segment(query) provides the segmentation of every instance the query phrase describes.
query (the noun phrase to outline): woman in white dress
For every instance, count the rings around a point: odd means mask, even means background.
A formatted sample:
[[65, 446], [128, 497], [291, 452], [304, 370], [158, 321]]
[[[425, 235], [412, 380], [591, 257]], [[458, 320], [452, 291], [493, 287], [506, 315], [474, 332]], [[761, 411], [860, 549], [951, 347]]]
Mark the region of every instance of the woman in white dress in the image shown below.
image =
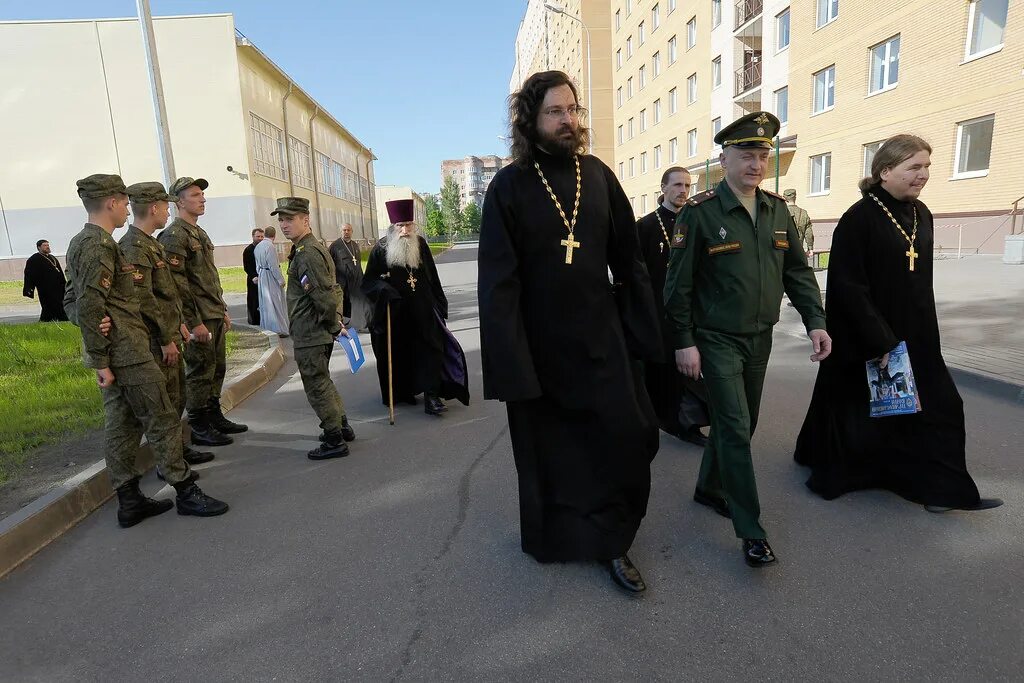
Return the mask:
[[259, 297], [260, 325], [263, 329], [277, 333], [282, 336], [287, 336], [289, 332], [288, 315], [285, 292], [285, 280], [282, 274], [274, 241], [277, 230], [269, 225], [264, 231], [265, 238], [255, 247], [254, 254], [257, 270]]

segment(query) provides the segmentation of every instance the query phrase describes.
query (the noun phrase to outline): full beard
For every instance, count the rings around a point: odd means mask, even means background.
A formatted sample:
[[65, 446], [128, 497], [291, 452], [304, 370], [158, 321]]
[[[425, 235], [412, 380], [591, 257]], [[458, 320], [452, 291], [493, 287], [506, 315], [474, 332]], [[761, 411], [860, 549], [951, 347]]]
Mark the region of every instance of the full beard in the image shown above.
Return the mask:
[[418, 241], [415, 237], [403, 237], [393, 234], [388, 239], [386, 245], [386, 261], [389, 266], [399, 266], [411, 270], [417, 270], [421, 264], [421, 258]]
[[[573, 128], [564, 124], [558, 129], [554, 135], [548, 135], [544, 133], [540, 133], [540, 145], [551, 154], [556, 156], [571, 157], [579, 152], [583, 146], [583, 136], [582, 131], [578, 128]], [[571, 132], [571, 136], [564, 135]]]

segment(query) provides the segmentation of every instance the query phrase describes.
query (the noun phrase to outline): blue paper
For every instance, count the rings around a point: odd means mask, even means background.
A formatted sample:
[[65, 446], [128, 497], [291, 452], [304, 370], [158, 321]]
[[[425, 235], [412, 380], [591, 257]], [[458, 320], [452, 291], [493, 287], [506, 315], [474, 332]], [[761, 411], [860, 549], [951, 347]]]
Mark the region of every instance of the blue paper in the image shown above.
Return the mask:
[[911, 414], [921, 411], [921, 404], [905, 341], [900, 343], [890, 353], [887, 368], [882, 369], [878, 360], [867, 361], [866, 366], [868, 387], [870, 392], [870, 417], [878, 417]]
[[344, 350], [347, 356], [352, 374], [357, 373], [364, 363], [365, 359], [362, 346], [357, 331], [353, 328], [348, 328], [348, 337], [341, 335], [335, 340]]

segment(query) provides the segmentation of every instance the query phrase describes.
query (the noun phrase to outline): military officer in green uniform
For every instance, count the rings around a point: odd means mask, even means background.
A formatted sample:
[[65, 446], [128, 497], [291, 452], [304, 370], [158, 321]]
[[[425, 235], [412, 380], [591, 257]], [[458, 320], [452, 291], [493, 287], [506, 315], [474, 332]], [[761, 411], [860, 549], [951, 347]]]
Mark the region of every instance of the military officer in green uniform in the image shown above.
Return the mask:
[[812, 224], [807, 211], [796, 205], [796, 190], [791, 188], [783, 191], [783, 196], [787, 202], [787, 207], [790, 213], [793, 218], [799, 239], [797, 243], [803, 245], [804, 252], [809, 255], [813, 251], [814, 239]]
[[170, 189], [178, 207], [178, 216], [158, 237], [166, 252], [168, 266], [178, 288], [185, 324], [191, 330], [192, 342], [185, 345], [186, 406], [193, 444], [215, 446], [230, 444], [234, 441], [228, 434], [245, 432], [249, 427], [226, 420], [219, 401], [226, 370], [226, 354], [225, 337], [231, 323], [224, 300], [218, 271], [213, 258], [214, 245], [205, 231], [198, 224], [198, 218], [205, 213], [205, 191], [209, 182], [201, 178], [182, 177], [175, 180]]
[[321, 445], [308, 453], [310, 459], [321, 460], [346, 456], [350, 452], [346, 442], [355, 440], [355, 434], [348, 422], [342, 400], [330, 376], [329, 364], [336, 337], [349, 335], [342, 323], [342, 292], [336, 281], [333, 258], [328, 251], [312, 234], [309, 219], [309, 200], [298, 197], [284, 197], [277, 200], [277, 208], [270, 214], [277, 217], [282, 232], [293, 244], [289, 257], [287, 292], [289, 323], [294, 346], [294, 356], [308, 401], [321, 421]]
[[[150, 499], [141, 494], [135, 456], [144, 433], [167, 482], [175, 487], [178, 514], [214, 517], [227, 511], [228, 505], [203, 493], [195, 483], [193, 474], [182, 456], [180, 417], [176, 415], [166, 390], [164, 377], [150, 352], [149, 337], [134, 290], [138, 269], [126, 259], [111, 234], [126, 223], [128, 212], [127, 189], [118, 175], [96, 174], [77, 181], [78, 193], [88, 213], [88, 223], [70, 242], [67, 255], [67, 283], [64, 302], [67, 315], [82, 331], [85, 366], [95, 369], [103, 400], [105, 416], [105, 459], [118, 499], [118, 522], [124, 528], [171, 509], [171, 502]], [[101, 322], [108, 315], [111, 323], [107, 336], [102, 333]]]
[[[134, 282], [141, 313], [150, 335], [150, 349], [166, 380], [167, 393], [179, 416], [184, 412], [184, 361], [179, 358], [181, 345], [190, 334], [183, 323], [181, 304], [177, 289], [167, 266], [167, 261], [162, 245], [153, 235], [158, 229], [163, 229], [168, 221], [170, 196], [159, 181], [132, 184], [127, 190], [134, 220], [118, 244], [127, 261], [135, 266]], [[184, 460], [192, 466], [214, 460], [214, 454], [195, 450], [183, 442]]]
[[776, 561], [759, 520], [760, 510], [749, 443], [756, 426], [763, 383], [772, 344], [772, 329], [778, 319], [784, 290], [801, 315], [813, 345], [812, 362], [826, 358], [831, 349], [817, 282], [800, 246], [794, 224], [782, 197], [757, 187], [765, 177], [772, 140], [779, 128], [779, 120], [767, 112], [756, 112], [738, 119], [715, 135], [715, 142], [722, 146], [721, 163], [726, 178], [715, 187], [688, 200], [677, 218], [664, 294], [677, 368], [692, 380], [702, 376], [708, 391], [711, 416], [710, 441], [705, 451], [693, 499], [732, 519], [747, 564], [757, 567]]

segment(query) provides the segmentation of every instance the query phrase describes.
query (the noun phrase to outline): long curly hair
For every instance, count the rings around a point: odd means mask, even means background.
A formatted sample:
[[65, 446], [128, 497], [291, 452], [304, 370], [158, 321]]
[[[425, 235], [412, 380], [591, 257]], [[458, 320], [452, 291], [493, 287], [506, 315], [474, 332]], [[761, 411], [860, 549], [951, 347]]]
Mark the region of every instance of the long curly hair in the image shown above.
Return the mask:
[[[509, 96], [508, 101], [509, 108], [510, 152], [514, 163], [524, 168], [532, 167], [535, 156], [534, 149], [540, 138], [537, 122], [546, 93], [553, 88], [565, 85], [569, 86], [577, 103], [579, 102], [578, 90], [568, 75], [563, 72], [554, 70], [535, 73], [526, 80], [518, 91]], [[591, 131], [583, 123], [583, 116], [581, 117], [578, 130], [580, 145], [577, 151], [581, 152], [588, 147]], [[581, 110], [581, 114], [585, 114], [585, 110]]]

